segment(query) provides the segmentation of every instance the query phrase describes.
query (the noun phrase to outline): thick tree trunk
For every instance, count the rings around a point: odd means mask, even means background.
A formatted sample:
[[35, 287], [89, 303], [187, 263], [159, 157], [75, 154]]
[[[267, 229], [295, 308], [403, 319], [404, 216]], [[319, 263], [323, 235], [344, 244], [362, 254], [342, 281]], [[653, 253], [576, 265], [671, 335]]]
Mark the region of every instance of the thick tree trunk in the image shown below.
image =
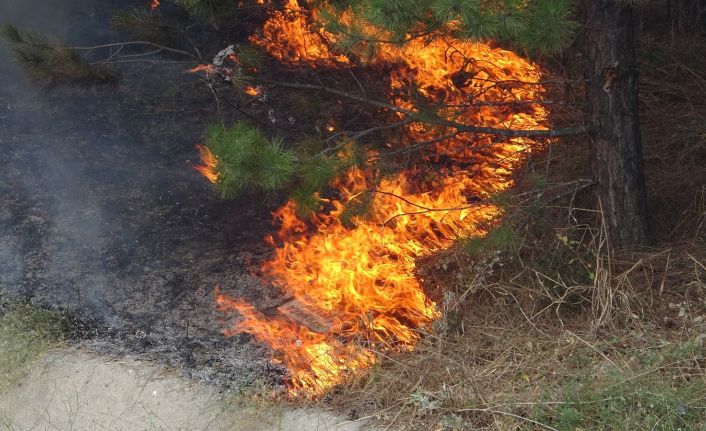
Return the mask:
[[587, 63], [588, 93], [591, 119], [596, 128], [594, 135], [594, 171], [597, 183], [597, 192], [612, 243], [617, 248], [646, 242], [648, 233], [647, 210], [638, 112], [637, 77], [633, 31], [632, 10], [628, 7], [621, 6], [614, 0], [587, 0], [586, 59]]
[[700, 22], [700, 13], [701, 11], [700, 0], [676, 0], [676, 12], [677, 29], [679, 33], [686, 34], [694, 31], [698, 29]]

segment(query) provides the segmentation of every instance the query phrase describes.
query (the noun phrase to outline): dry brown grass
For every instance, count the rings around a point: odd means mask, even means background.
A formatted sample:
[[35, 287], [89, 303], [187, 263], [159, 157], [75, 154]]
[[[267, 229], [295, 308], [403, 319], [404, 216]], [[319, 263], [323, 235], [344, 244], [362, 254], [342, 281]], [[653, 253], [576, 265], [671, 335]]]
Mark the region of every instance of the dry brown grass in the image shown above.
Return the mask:
[[[636, 378], [651, 378], [637, 387], [688, 388], [688, 401], [696, 405], [706, 394], [706, 372], [701, 348], [705, 334], [706, 252], [697, 258], [690, 247], [659, 252], [643, 252], [612, 258], [613, 265], [598, 263], [594, 284], [572, 285], [530, 267], [523, 267], [527, 274], [475, 276], [453, 283], [456, 289], [446, 304], [444, 318], [413, 352], [381, 357], [381, 363], [369, 374], [352, 383], [332, 396], [334, 404], [351, 412], [370, 412], [377, 422], [393, 429], [477, 429], [502, 430], [567, 429], [559, 426], [561, 415], [545, 410], [575, 402], [566, 399], [565, 390], [577, 380], [581, 386], [595, 378], [605, 379], [605, 385], [595, 389], [595, 393], [612, 395], [611, 387]], [[668, 359], [683, 349], [689, 351], [675, 360]], [[702, 386], [687, 386], [695, 378]]]

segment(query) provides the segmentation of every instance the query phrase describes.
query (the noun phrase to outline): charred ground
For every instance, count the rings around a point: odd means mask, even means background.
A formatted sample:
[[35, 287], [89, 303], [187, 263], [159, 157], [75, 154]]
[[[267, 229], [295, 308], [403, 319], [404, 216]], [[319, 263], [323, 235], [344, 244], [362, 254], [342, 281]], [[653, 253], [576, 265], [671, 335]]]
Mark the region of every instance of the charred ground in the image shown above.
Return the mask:
[[[212, 100], [196, 77], [185, 74], [186, 64], [160, 65], [152, 75], [139, 68], [125, 68], [126, 78], [117, 93], [102, 89], [42, 91], [28, 83], [3, 46], [0, 55], [0, 297], [28, 300], [39, 306], [60, 310], [71, 320], [76, 341], [91, 348], [118, 354], [134, 352], [183, 369], [185, 373], [207, 381], [223, 383], [270, 376], [279, 379], [279, 371], [268, 371], [265, 351], [246, 336], [225, 339], [221, 334], [223, 326], [213, 304], [213, 288], [220, 283], [234, 293], [264, 300], [269, 292], [249, 271], [264, 251], [261, 238], [271, 229], [269, 212], [275, 207], [256, 195], [222, 203], [192, 166], [197, 161], [194, 146], [200, 140], [204, 124], [217, 118]], [[53, 7], [56, 23], [44, 14], [38, 16], [16, 1], [3, 6], [3, 16], [13, 23], [51, 32], [75, 44], [91, 44], [119, 37], [106, 28], [108, 15], [90, 12], [111, 9], [107, 1]]]

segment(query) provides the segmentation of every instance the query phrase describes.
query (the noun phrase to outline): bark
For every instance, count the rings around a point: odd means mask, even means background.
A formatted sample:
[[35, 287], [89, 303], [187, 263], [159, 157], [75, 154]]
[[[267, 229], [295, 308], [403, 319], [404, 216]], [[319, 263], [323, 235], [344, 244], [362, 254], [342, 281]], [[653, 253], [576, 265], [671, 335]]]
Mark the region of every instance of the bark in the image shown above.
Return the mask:
[[677, 14], [676, 12], [677, 29], [680, 34], [687, 34], [695, 31], [699, 28], [701, 11], [700, 0], [677, 0], [676, 4]]
[[589, 102], [594, 144], [594, 171], [598, 197], [613, 246], [624, 247], [645, 242], [648, 234], [648, 223], [638, 111], [637, 82], [632, 13], [631, 8], [619, 5], [615, 0], [587, 0], [586, 54]]

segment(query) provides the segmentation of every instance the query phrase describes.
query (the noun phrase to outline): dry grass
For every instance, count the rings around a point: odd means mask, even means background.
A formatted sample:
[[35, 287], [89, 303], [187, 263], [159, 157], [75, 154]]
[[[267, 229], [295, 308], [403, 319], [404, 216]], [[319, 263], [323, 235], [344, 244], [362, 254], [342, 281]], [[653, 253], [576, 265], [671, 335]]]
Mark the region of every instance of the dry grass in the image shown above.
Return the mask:
[[[694, 257], [691, 249], [636, 254], [630, 264], [614, 257], [614, 265], [597, 270], [593, 285], [570, 285], [526, 266], [527, 274], [506, 278], [506, 274], [467, 278], [453, 284], [458, 288], [446, 305], [445, 320], [426, 336], [414, 352], [381, 358], [381, 363], [368, 375], [346, 387], [332, 397], [335, 404], [350, 411], [372, 412], [375, 419], [391, 429], [486, 429], [490, 430], [579, 429], [605, 429], [606, 423], [615, 423], [617, 429], [667, 429], [683, 421], [689, 430], [706, 424], [706, 375], [704, 351], [706, 305], [703, 300], [706, 289], [706, 256]], [[536, 280], [533, 284], [521, 285], [529, 280], [532, 273]]]
[[65, 331], [65, 323], [60, 316], [51, 311], [43, 310], [27, 304], [7, 301], [0, 295], [0, 395], [9, 388], [11, 384], [28, 370], [34, 360], [50, 349], [59, 345]]

